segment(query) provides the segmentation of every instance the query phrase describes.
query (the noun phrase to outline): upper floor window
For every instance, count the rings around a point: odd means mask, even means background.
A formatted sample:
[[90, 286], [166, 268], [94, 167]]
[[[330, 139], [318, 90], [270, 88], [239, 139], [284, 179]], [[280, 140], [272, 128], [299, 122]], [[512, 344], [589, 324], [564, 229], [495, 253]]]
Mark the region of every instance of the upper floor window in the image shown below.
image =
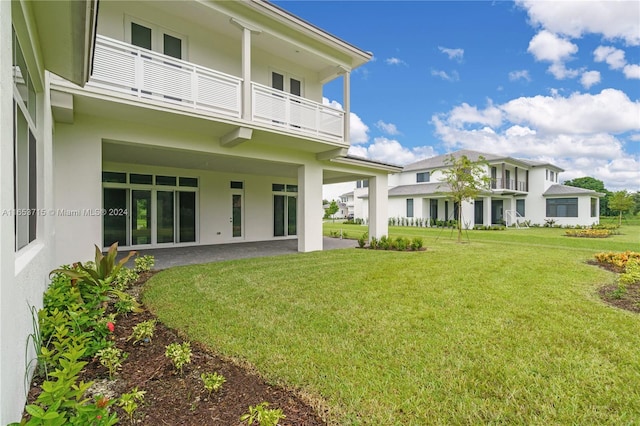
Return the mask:
[[357, 188], [367, 188], [368, 186], [368, 180], [358, 180], [356, 183]]
[[430, 180], [430, 172], [420, 172], [416, 174], [416, 182], [418, 183], [425, 182], [429, 182]]
[[160, 53], [178, 59], [184, 59], [186, 55], [186, 37], [160, 27], [132, 18], [127, 18], [127, 22], [128, 38], [133, 45]]
[[271, 71], [271, 84], [272, 88], [290, 93], [297, 96], [302, 96], [302, 80], [298, 78], [279, 71]]

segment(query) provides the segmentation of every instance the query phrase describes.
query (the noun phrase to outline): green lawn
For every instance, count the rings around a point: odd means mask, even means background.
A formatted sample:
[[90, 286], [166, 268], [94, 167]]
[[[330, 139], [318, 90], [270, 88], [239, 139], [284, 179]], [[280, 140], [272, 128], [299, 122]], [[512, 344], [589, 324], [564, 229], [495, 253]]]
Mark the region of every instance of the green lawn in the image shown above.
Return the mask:
[[[596, 288], [615, 279], [613, 274], [585, 263], [597, 251], [639, 250], [640, 227], [626, 227], [620, 236], [599, 240], [571, 239], [558, 229], [541, 229], [469, 232], [470, 243], [456, 244], [450, 231], [401, 228], [391, 228], [391, 235], [423, 235], [427, 252], [389, 252], [351, 249], [174, 268], [155, 275], [147, 285], [143, 300], [165, 322], [222, 354], [247, 360], [271, 381], [296, 387], [327, 402], [332, 422], [340, 425], [511, 424], [635, 424], [640, 420], [640, 316], [606, 306], [598, 299]], [[346, 232], [355, 239], [365, 228], [351, 225]]]

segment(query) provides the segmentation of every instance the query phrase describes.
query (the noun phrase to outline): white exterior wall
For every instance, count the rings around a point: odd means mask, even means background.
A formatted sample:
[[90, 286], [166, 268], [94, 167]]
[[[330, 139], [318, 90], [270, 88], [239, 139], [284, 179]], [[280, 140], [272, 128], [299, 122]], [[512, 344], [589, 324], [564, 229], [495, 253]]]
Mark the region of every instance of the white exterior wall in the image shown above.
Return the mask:
[[[130, 18], [143, 25], [146, 23], [179, 35], [186, 39], [186, 51], [183, 60], [232, 75], [240, 77], [242, 73], [241, 66], [241, 42], [224, 33], [217, 33], [194, 22], [188, 21], [155, 7], [152, 2], [140, 2], [109, 1], [100, 3], [100, 18], [98, 22], [98, 34], [129, 43], [130, 39], [128, 28]], [[251, 54], [251, 80], [267, 86], [271, 86], [271, 70], [302, 79], [302, 97], [322, 103], [322, 86], [316, 73], [304, 68], [303, 62], [295, 63], [261, 51], [252, 45]], [[258, 38], [261, 34], [254, 34], [251, 38]], [[234, 27], [239, 35], [242, 29]]]
[[[315, 236], [307, 235], [306, 241], [314, 241], [303, 251], [322, 250], [321, 216], [309, 215], [301, 222], [302, 181], [293, 178], [235, 173], [222, 173], [211, 170], [198, 170], [147, 165], [117, 164], [102, 161], [102, 139], [113, 140], [128, 140], [139, 144], [188, 149], [210, 153], [224, 150], [205, 135], [187, 134], [119, 121], [115, 121], [78, 114], [73, 124], [57, 124], [54, 147], [56, 210], [102, 209], [102, 170], [197, 177], [199, 181], [198, 196], [198, 237], [195, 244], [214, 244], [273, 239], [273, 183], [298, 184], [298, 238], [306, 230]], [[58, 215], [56, 219], [56, 265], [90, 259], [94, 252], [94, 244], [102, 245], [102, 216], [70, 216]], [[318, 178], [307, 191], [307, 213], [316, 211], [321, 214], [322, 188], [322, 167], [311, 155], [301, 153], [248, 148], [243, 150], [243, 156], [264, 159], [272, 158], [294, 164], [306, 165]], [[244, 182], [244, 197], [243, 238], [233, 238], [231, 232], [231, 190], [229, 186], [231, 180]], [[66, 166], [70, 160], [81, 155], [84, 161], [73, 161], [73, 167]]]
[[0, 5], [0, 102], [0, 179], [2, 183], [0, 194], [0, 211], [12, 213], [14, 208], [13, 189], [13, 108], [12, 45], [12, 11], [17, 34], [37, 91], [36, 126], [35, 136], [37, 141], [37, 208], [42, 212], [37, 215], [36, 239], [15, 253], [14, 219], [12, 215], [0, 214], [0, 310], [2, 317], [0, 324], [0, 425], [20, 420], [34, 364], [35, 352], [27, 336], [34, 331], [30, 307], [40, 309], [42, 305], [42, 294], [49, 282], [48, 275], [55, 266], [52, 261], [51, 248], [53, 233], [53, 218], [46, 213], [52, 208], [51, 130], [52, 124], [48, 92], [48, 82], [39, 60], [37, 37], [27, 31], [26, 21], [32, 26], [31, 18], [22, 14], [21, 4], [2, 1]]

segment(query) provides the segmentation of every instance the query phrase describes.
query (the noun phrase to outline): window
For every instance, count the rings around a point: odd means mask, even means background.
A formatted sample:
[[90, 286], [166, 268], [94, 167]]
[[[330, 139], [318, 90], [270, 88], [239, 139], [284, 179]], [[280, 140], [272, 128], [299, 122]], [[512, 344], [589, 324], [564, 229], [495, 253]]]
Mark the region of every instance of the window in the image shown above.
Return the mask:
[[598, 199], [594, 197], [592, 197], [590, 201], [591, 209], [591, 217], [598, 217], [599, 212], [598, 205]]
[[425, 182], [429, 182], [430, 180], [430, 172], [420, 172], [416, 174], [416, 182], [418, 183]]
[[516, 202], [516, 211], [518, 216], [520, 216], [524, 217], [525, 215], [525, 199], [517, 199]]
[[357, 189], [358, 188], [367, 188], [368, 186], [368, 180], [364, 180], [360, 181], [360, 180], [356, 182]]
[[243, 189], [243, 182], [241, 181], [231, 181], [230, 184], [230, 188], [233, 189]]
[[149, 23], [145, 23], [136, 19], [136, 23], [132, 18], [127, 17], [128, 24], [127, 28], [128, 34], [128, 38], [132, 45], [167, 55], [177, 59], [185, 59], [185, 37], [165, 29]]
[[14, 199], [14, 221], [15, 251], [19, 250], [35, 240], [37, 235], [37, 218], [36, 211], [38, 207], [37, 166], [36, 113], [36, 92], [20, 45], [14, 30], [12, 36], [13, 47], [12, 52], [13, 77], [14, 89], [13, 116], [13, 163], [14, 173], [13, 177]]
[[301, 79], [280, 72], [272, 71], [271, 76], [272, 84], [272, 88], [290, 93], [297, 96], [302, 96], [302, 84]]
[[578, 217], [578, 198], [559, 198], [555, 199], [546, 199], [546, 217]]
[[413, 205], [413, 199], [407, 199], [406, 202], [406, 217], [411, 218], [414, 216]]
[[274, 236], [291, 236], [297, 234], [297, 197], [298, 185], [272, 184], [272, 191], [278, 193], [273, 195], [273, 230]]

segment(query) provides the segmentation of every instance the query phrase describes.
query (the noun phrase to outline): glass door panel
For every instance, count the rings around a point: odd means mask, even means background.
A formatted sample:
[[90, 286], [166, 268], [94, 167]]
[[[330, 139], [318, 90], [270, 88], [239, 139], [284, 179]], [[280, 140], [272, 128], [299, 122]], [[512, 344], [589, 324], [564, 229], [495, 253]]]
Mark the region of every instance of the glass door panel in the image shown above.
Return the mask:
[[132, 214], [131, 233], [132, 245], [151, 244], [151, 191], [147, 190], [132, 190], [131, 193]]
[[274, 195], [274, 211], [273, 215], [274, 219], [274, 236], [285, 236], [285, 207], [285, 196], [281, 195]]
[[287, 197], [287, 203], [288, 207], [287, 211], [288, 235], [297, 235], [297, 197]]
[[232, 194], [232, 237], [242, 237], [242, 194]]
[[118, 241], [119, 246], [124, 246], [128, 245], [127, 234], [127, 189], [111, 188], [103, 188], [103, 207], [106, 213], [103, 217], [103, 247], [107, 247]]
[[178, 192], [179, 200], [179, 242], [196, 242], [196, 192]]
[[174, 236], [175, 232], [174, 227], [174, 191], [157, 191], [157, 230], [156, 235], [157, 243], [169, 243], [174, 242]]

